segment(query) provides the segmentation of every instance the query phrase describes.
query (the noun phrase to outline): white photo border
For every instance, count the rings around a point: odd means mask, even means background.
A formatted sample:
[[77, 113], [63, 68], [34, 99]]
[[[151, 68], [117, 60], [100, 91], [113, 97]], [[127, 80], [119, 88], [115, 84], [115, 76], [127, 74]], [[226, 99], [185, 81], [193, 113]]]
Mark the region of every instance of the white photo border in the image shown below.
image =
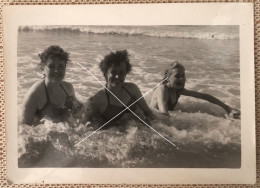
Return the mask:
[[[156, 4], [102, 5], [73, 5], [51, 6], [44, 5], [38, 6], [4, 6], [3, 11], [3, 21], [4, 49], [6, 118], [7, 158], [7, 172], [8, 180], [14, 183], [58, 183], [117, 184], [121, 183], [134, 184], [251, 184], [255, 183], [256, 179], [256, 154], [255, 131], [255, 102], [254, 49], [254, 26], [253, 3], [205, 3], [179, 4]], [[73, 168], [18, 168], [17, 151], [17, 110], [17, 45], [18, 27], [22, 25], [239, 25], [240, 31], [240, 62], [241, 106], [241, 168], [237, 169], [213, 169], [167, 168], [141, 168]]]

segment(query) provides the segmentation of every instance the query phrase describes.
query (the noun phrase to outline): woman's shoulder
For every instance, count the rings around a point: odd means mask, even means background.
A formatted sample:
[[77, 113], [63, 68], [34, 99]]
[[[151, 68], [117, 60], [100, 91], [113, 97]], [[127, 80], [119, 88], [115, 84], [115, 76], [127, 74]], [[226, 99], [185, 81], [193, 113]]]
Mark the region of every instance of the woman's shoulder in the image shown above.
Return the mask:
[[100, 90], [95, 94], [89, 98], [90, 100], [96, 104], [101, 103], [106, 100], [106, 92], [103, 88], [102, 90]]
[[42, 94], [44, 91], [45, 90], [43, 82], [44, 82], [44, 80], [40, 80], [36, 82], [31, 86], [31, 87], [28, 92], [29, 95], [35, 95]]
[[46, 96], [46, 92], [45, 90], [44, 83], [43, 85], [44, 80], [40, 80], [40, 81], [35, 82], [28, 91], [23, 101], [23, 104], [31, 103], [40, 104], [43, 99], [44, 101], [44, 96]]
[[141, 92], [138, 86], [134, 83], [129, 82], [125, 82], [123, 86], [125, 89], [126, 90], [133, 96], [139, 96], [139, 95]]
[[160, 90], [164, 91], [167, 90], [167, 86], [163, 84], [160, 84], [157, 88]]
[[68, 87], [72, 87], [73, 88], [72, 84], [71, 83], [66, 81], [62, 81], [61, 84], [64, 86]]
[[74, 90], [73, 86], [70, 82], [64, 81], [62, 81], [61, 84], [62, 86], [69, 95], [73, 95], [74, 94]]
[[167, 89], [167, 87], [163, 84], [158, 85], [156, 88], [155, 88], [153, 93], [159, 93], [157, 92], [164, 93]]
[[123, 86], [127, 89], [131, 91], [132, 90], [134, 90], [139, 89], [137, 85], [135, 83], [129, 82], [125, 82]]

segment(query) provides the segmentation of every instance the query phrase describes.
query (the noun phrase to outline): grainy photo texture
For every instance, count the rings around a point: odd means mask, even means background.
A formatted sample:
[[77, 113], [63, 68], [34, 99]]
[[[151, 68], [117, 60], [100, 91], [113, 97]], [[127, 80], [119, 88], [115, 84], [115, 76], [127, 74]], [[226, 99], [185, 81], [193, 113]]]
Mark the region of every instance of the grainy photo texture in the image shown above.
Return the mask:
[[24, 25], [19, 27], [18, 35], [17, 68], [19, 120], [18, 127], [18, 154], [17, 159], [19, 168], [39, 168], [43, 167], [80, 168], [241, 168], [241, 132], [240, 109], [240, 77], [239, 26], [233, 25], [217, 26], [203, 25], [116, 26], [94, 26], [82, 25], [76, 26]]

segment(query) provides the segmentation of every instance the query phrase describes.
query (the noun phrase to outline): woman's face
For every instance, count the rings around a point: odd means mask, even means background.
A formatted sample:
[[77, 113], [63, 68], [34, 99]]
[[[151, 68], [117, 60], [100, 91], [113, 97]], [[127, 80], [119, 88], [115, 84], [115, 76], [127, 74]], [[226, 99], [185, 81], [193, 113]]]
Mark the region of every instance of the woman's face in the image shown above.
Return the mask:
[[172, 88], [179, 89], [183, 89], [185, 85], [186, 80], [185, 73], [185, 69], [183, 68], [176, 68], [171, 70], [172, 72], [172, 73], [168, 80], [168, 86]]
[[106, 78], [108, 86], [113, 87], [122, 86], [123, 82], [124, 83], [126, 75], [126, 64], [124, 61], [120, 63], [121, 64], [117, 66], [115, 65], [111, 65], [113, 66], [109, 67], [106, 75]]
[[44, 72], [46, 76], [46, 79], [53, 82], [61, 82], [65, 76], [66, 66], [66, 62], [58, 57], [50, 57], [49, 59], [48, 57], [46, 64], [44, 68]]

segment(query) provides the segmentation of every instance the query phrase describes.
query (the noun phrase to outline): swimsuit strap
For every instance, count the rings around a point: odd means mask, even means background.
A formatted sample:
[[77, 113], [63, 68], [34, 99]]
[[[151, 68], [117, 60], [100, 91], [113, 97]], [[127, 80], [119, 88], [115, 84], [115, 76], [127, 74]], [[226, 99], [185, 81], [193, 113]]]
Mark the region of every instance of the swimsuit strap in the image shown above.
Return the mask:
[[169, 98], [170, 100], [171, 91], [170, 93], [170, 88], [167, 86], [166, 86], [168, 90]]
[[106, 88], [105, 87], [106, 98], [107, 96], [108, 105], [110, 105], [110, 101], [109, 94]]
[[68, 94], [68, 93], [62, 85], [61, 83], [60, 86], [64, 91], [66, 95], [65, 105], [68, 109], [73, 110], [74, 110], [75, 107], [73, 101], [73, 97]]
[[47, 117], [48, 117], [56, 122], [60, 122], [64, 121], [69, 117], [71, 112], [73, 112], [74, 108], [73, 97], [68, 95], [68, 94], [63, 86], [60, 83], [60, 86], [64, 91], [66, 95], [65, 104], [64, 102], [64, 107], [60, 107], [55, 104], [51, 102], [49, 93], [46, 85], [44, 81], [44, 85], [47, 101], [44, 106], [36, 111], [36, 116], [40, 119], [41, 119], [46, 116]]
[[[133, 98], [130, 92], [123, 86], [122, 87], [127, 93], [130, 97], [130, 101], [134, 99]], [[108, 105], [110, 105], [110, 101], [109, 94], [106, 88], [105, 87], [105, 92], [107, 97]], [[66, 91], [65, 90], [65, 92], [66, 92]]]
[[175, 107], [177, 103], [180, 96], [180, 92], [178, 89], [176, 92], [176, 96], [175, 101], [176, 102], [172, 103], [171, 99], [170, 95], [171, 97], [170, 88], [168, 87], [165, 85], [165, 87], [167, 87], [169, 96], [169, 100], [167, 102], [168, 106], [168, 110], [174, 110]]
[[[119, 119], [125, 114], [131, 112], [127, 109], [128, 110], [125, 110], [125, 106], [119, 106], [111, 104], [111, 102], [109, 96], [108, 89], [105, 90], [106, 93], [108, 104], [106, 108], [102, 114], [101, 115], [102, 119], [106, 120], [107, 121], [109, 120], [117, 115], [118, 115], [116, 118], [113, 119], [113, 121], [115, 121]], [[128, 106], [133, 103], [133, 98], [131, 94], [126, 88], [122, 86], [122, 87], [127, 93], [130, 97], [129, 103], [125, 105]], [[135, 105], [134, 105], [129, 108], [133, 111], [135, 111], [137, 106]], [[122, 112], [119, 116], [118, 114], [121, 112]]]
[[36, 116], [38, 116], [40, 120], [44, 115], [43, 114], [45, 113], [46, 109], [48, 106], [49, 105], [51, 104], [50, 99], [48, 92], [47, 87], [45, 83], [45, 80], [43, 80], [43, 83], [45, 91], [46, 98], [46, 102], [42, 108], [41, 109], [37, 109], [36, 114]]
[[172, 111], [172, 109], [173, 111], [176, 104], [176, 100], [174, 104], [172, 103], [171, 98], [170, 88], [166, 85], [163, 85], [167, 88], [168, 92], [169, 98], [167, 102], [168, 108], [168, 110]]
[[123, 89], [127, 92], [131, 99], [129, 100], [134, 99], [132, 95], [126, 88], [127, 87], [122, 86]]
[[47, 87], [45, 83], [45, 80], [43, 81], [46, 95], [47, 103], [50, 102], [50, 99]]
[[[61, 83], [60, 86], [62, 88], [65, 93], [66, 97], [65, 102], [65, 106], [66, 106], [68, 102], [69, 104], [69, 108], [72, 108], [73, 104], [72, 106], [72, 100], [70, 95], [69, 97], [69, 95], [65, 89], [62, 85]], [[49, 93], [46, 85], [44, 81], [44, 86], [45, 88], [47, 101], [46, 104], [49, 103], [50, 103], [54, 105], [56, 105], [52, 103], [50, 99]]]
[[[44, 85], [46, 94], [47, 102], [51, 102], [49, 94], [47, 87], [45, 83], [45, 82], [44, 80]], [[61, 83], [60, 86], [62, 88], [65, 93], [66, 97], [70, 97], [69, 96], [65, 89], [62, 85]]]
[[60, 86], [63, 90], [65, 93], [67, 98], [69, 96], [67, 92], [63, 86], [62, 85], [61, 83]]

